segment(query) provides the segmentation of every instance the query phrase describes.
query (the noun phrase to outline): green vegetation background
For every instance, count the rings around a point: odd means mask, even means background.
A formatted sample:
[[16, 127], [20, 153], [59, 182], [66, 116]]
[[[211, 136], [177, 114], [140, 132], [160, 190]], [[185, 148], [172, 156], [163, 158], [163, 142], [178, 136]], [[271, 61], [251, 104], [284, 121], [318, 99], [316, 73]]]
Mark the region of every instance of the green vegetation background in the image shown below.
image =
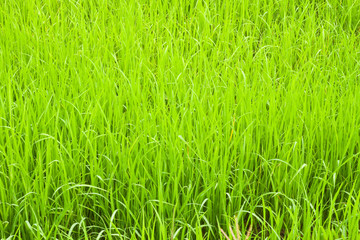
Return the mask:
[[227, 232], [236, 214], [243, 239], [252, 225], [251, 238], [317, 239], [358, 238], [360, 214], [359, 195], [360, 86], [360, 0], [319, 1], [301, 0], [169, 0], [63, 0], [1, 0], [0, 5], [0, 239], [222, 239], [220, 228]]

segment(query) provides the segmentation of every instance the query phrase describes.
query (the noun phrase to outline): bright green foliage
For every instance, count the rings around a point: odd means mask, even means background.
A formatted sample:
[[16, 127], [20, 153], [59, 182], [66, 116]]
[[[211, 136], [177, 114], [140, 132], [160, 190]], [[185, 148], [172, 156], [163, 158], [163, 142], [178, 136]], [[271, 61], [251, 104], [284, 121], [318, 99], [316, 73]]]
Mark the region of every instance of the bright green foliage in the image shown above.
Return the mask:
[[250, 237], [262, 239], [355, 239], [359, 237], [360, 203], [360, 0], [354, 0], [60, 0], [0, 0], [0, 239], [133, 239], [149, 240], [172, 239], [225, 239], [220, 230], [228, 231], [236, 214], [243, 240], [251, 224]]

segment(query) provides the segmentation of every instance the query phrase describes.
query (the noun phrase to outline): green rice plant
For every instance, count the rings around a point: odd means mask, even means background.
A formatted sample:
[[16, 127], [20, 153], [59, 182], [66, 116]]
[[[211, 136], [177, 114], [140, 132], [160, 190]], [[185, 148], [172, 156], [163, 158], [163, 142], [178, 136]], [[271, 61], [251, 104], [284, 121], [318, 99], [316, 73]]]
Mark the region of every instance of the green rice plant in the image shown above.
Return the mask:
[[143, 239], [358, 239], [360, 215], [359, 149], [360, 135], [360, 0], [321, 1], [299, 0], [176, 0], [25, 0], [1, 0], [0, 5], [0, 239]]

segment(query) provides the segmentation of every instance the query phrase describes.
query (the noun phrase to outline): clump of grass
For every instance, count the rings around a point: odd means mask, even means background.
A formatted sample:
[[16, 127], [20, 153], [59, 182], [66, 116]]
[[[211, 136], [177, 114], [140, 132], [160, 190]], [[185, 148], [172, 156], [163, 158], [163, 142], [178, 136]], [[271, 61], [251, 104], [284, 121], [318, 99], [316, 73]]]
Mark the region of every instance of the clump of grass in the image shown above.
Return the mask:
[[[220, 229], [221, 233], [223, 234], [226, 239], [227, 240], [232, 240], [230, 239], [236, 240], [240, 240], [242, 239], [242, 235], [239, 229], [240, 229], [238, 222], [238, 220], [236, 216], [235, 219], [235, 226], [233, 227], [229, 226], [229, 237], [223, 229]], [[250, 225], [248, 229], [247, 233], [245, 237], [245, 240], [248, 240], [250, 238], [252, 231], [252, 225]]]
[[360, 72], [360, 48], [359, 41], [360, 1], [260, 0], [135, 1], [95, 0], [29, 0], [23, 1], [8, 0], [0, 2], [0, 239], [225, 239], [220, 229], [232, 227], [230, 216], [237, 215], [235, 234], [224, 231], [228, 238], [237, 238], [240, 232], [243, 239], [337, 239], [356, 239], [359, 235], [359, 210]]

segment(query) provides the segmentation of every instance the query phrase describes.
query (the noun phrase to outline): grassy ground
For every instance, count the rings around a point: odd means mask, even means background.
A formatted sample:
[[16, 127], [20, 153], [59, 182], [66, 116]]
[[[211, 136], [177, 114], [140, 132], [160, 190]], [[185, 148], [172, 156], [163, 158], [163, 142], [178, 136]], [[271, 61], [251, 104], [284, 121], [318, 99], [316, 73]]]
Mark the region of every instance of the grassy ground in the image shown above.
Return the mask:
[[174, 239], [226, 239], [220, 229], [230, 236], [229, 226], [238, 226], [242, 239], [316, 239], [359, 239], [360, 207], [360, 144], [360, 1], [356, 0], [169, 0], [25, 0], [1, 0], [0, 8], [0, 239], [141, 239], [145, 240]]

